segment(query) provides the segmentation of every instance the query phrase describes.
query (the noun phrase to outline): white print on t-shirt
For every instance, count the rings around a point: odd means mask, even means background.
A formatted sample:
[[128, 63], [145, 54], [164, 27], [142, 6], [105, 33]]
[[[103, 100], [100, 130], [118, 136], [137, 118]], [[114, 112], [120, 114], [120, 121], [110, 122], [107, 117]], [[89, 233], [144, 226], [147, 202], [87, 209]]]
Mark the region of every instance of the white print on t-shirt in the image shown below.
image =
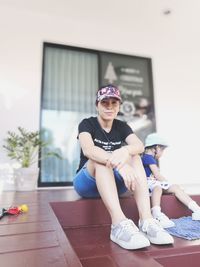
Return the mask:
[[95, 142], [105, 145], [109, 145], [107, 144], [115, 146], [115, 145], [119, 145], [123, 142], [120, 141], [116, 142], [109, 141], [111, 142], [106, 142], [99, 140], [95, 138], [94, 141]]
[[107, 151], [116, 150], [112, 148], [116, 147], [114, 146], [118, 146], [121, 145], [122, 142], [120, 141], [114, 142], [110, 141], [108, 142], [102, 141], [98, 139], [97, 140], [95, 137], [94, 142], [101, 144], [101, 147], [105, 150]]

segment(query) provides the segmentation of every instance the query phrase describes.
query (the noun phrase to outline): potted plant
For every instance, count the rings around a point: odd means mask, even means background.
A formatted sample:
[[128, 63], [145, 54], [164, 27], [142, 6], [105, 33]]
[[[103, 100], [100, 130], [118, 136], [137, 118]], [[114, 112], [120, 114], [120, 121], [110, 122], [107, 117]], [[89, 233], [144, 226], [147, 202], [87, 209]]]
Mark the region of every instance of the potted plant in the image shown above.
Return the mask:
[[21, 127], [18, 127], [18, 132], [8, 131], [8, 135], [3, 146], [7, 152], [7, 156], [12, 160], [14, 160], [19, 163], [19, 168], [14, 170], [16, 181], [16, 189], [20, 191], [31, 190], [35, 190], [37, 186], [38, 175], [39, 173], [39, 169], [37, 165], [38, 161], [48, 157], [55, 156], [61, 158], [57, 153], [48, 149], [49, 144], [42, 140], [40, 131], [30, 132]]

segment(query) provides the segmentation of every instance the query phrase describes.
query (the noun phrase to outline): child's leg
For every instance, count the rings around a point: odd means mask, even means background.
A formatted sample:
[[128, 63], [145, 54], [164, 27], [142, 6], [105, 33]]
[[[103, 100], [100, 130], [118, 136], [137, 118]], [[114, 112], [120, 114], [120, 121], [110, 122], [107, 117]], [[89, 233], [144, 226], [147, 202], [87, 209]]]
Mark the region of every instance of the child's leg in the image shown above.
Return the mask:
[[152, 210], [151, 208], [152, 214], [152, 215], [154, 218], [158, 218], [156, 217], [160, 216], [161, 212], [161, 207], [160, 202], [161, 204], [162, 188], [159, 186], [155, 186], [152, 191], [151, 198]]
[[152, 212], [153, 216], [161, 212], [160, 203], [161, 203], [162, 189], [160, 186], [155, 186], [153, 189], [151, 196]]
[[163, 228], [167, 228], [172, 227], [174, 226], [174, 222], [169, 219], [162, 211], [161, 213], [161, 208], [160, 204], [161, 202], [162, 190], [161, 186], [158, 185], [153, 188], [151, 198], [152, 206], [152, 210], [151, 208], [153, 218], [157, 220], [161, 224]]
[[167, 191], [167, 192], [174, 193], [177, 198], [192, 211], [194, 212], [199, 211], [200, 211], [200, 208], [196, 202], [192, 200], [192, 198], [187, 194], [183, 191], [179, 185], [172, 185]]
[[192, 211], [192, 219], [195, 220], [200, 220], [200, 207], [196, 202], [192, 200], [192, 198], [183, 191], [180, 187], [181, 186], [176, 185], [172, 185], [167, 191], [175, 194], [176, 197]]

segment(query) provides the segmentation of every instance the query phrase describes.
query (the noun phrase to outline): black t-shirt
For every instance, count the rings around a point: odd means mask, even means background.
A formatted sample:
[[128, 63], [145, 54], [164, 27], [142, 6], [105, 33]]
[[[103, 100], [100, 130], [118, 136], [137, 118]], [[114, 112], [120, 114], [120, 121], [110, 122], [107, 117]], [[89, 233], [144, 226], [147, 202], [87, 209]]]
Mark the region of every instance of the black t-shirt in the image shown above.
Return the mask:
[[[133, 133], [133, 131], [128, 124], [122, 121], [115, 119], [114, 119], [112, 127], [109, 133], [103, 130], [100, 125], [97, 119], [97, 117], [91, 117], [81, 121], [78, 128], [78, 133], [86, 132], [90, 133], [92, 138], [95, 145], [109, 152], [113, 151], [121, 147], [125, 141], [125, 140], [129, 135]], [[84, 156], [84, 155], [81, 149], [80, 158], [80, 162], [79, 167], [77, 171], [81, 169], [88, 159], [88, 158]]]

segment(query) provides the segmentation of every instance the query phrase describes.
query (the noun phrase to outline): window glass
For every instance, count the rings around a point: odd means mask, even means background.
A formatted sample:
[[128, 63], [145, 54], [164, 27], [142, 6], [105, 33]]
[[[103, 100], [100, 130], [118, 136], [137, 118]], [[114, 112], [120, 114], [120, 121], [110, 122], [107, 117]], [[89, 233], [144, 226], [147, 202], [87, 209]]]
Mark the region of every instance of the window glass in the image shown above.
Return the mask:
[[79, 156], [79, 147], [77, 137], [78, 124], [83, 118], [91, 116], [95, 114], [95, 105], [94, 103], [96, 91], [98, 87], [98, 67], [97, 54], [88, 52], [65, 48], [44, 46], [43, 80], [41, 107], [41, 129], [43, 133], [43, 137], [49, 144], [49, 149], [52, 149], [60, 154], [63, 158], [50, 157], [42, 160], [40, 168], [40, 185], [59, 183], [71, 183], [74, 175], [78, 166]]

